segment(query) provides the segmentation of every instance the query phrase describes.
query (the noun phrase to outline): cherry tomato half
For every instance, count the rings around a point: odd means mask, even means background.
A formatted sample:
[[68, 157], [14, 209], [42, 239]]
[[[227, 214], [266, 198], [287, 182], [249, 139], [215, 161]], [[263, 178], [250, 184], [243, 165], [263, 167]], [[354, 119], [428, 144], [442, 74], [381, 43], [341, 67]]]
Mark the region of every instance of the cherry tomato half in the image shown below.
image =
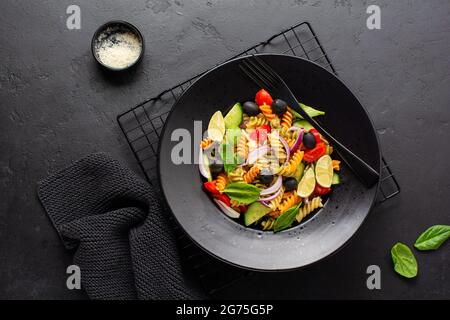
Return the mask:
[[266, 124], [267, 125], [263, 125], [259, 127], [258, 128], [258, 129], [263, 130], [264, 130], [268, 133], [271, 133], [271, 126]]
[[271, 132], [271, 127], [268, 125], [265, 125], [258, 127], [253, 131], [250, 133], [250, 137], [251, 139], [256, 141], [260, 144], [266, 140], [267, 138], [267, 134]]
[[266, 104], [270, 106], [272, 105], [273, 100], [269, 93], [266, 90], [262, 89], [256, 93], [255, 100], [256, 104], [259, 106]]
[[321, 142], [321, 137], [320, 133], [315, 129], [313, 128], [308, 131], [313, 134], [316, 140], [316, 144], [317, 143]]
[[320, 186], [317, 182], [314, 190], [314, 194], [318, 196], [321, 196], [327, 194], [331, 191], [331, 188], [327, 188]]
[[218, 194], [214, 194], [213, 197], [218, 200], [222, 201], [224, 203], [229, 207], [231, 207], [231, 201], [228, 195], [224, 194], [220, 194], [220, 193]]
[[221, 194], [220, 193], [218, 190], [214, 181], [208, 181], [203, 184], [206, 190], [213, 195], [217, 194]]
[[326, 144], [323, 142], [319, 142], [314, 149], [309, 150], [304, 153], [303, 160], [307, 162], [313, 162], [317, 160], [326, 153]]
[[247, 205], [238, 205], [240, 206], [232, 207], [232, 208], [236, 210], [240, 213], [242, 213], [246, 212], [246, 211], [248, 207]]

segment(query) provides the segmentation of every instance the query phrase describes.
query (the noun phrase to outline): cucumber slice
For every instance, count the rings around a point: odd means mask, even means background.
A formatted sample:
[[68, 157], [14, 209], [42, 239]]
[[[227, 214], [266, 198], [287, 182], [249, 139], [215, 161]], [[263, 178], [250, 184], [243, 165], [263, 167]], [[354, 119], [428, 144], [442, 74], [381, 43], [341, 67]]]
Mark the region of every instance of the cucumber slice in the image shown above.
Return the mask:
[[293, 126], [303, 128], [307, 132], [311, 129], [313, 129], [313, 127], [308, 121], [304, 120], [296, 120], [293, 124]]
[[242, 107], [240, 103], [236, 103], [227, 114], [224, 118], [225, 125], [226, 129], [237, 128], [238, 128], [242, 121], [243, 115], [243, 111]]
[[254, 223], [263, 217], [267, 214], [272, 211], [271, 209], [258, 202], [255, 202], [250, 205], [245, 213], [244, 218], [244, 222], [246, 226], [248, 226]]
[[340, 179], [339, 175], [335, 172], [333, 174], [332, 181], [332, 185], [335, 185], [340, 184]]

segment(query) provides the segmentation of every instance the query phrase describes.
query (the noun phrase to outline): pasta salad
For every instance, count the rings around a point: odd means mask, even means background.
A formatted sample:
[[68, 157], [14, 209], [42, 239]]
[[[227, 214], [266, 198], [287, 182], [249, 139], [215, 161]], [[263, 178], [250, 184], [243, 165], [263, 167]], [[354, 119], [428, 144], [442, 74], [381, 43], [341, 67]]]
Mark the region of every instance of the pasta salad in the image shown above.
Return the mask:
[[[201, 141], [199, 151], [199, 167], [201, 175], [208, 181], [203, 182], [203, 187], [224, 214], [249, 226], [263, 230], [281, 231], [301, 222], [306, 217], [324, 205], [323, 197], [329, 194], [333, 186], [339, 184], [340, 161], [331, 159], [333, 148], [324, 137], [281, 99], [273, 99], [267, 91], [262, 89], [257, 92], [254, 100], [235, 104], [224, 117], [220, 110], [215, 112], [209, 122], [207, 136]], [[322, 116], [324, 112], [299, 104], [311, 117]]]

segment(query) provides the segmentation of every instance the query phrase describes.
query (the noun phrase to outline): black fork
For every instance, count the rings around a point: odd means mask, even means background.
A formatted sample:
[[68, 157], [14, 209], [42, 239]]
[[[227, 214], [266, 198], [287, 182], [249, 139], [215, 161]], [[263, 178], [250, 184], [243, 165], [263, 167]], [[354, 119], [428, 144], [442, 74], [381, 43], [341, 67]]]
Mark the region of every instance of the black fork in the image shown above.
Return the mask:
[[344, 161], [356, 175], [359, 179], [363, 181], [367, 187], [371, 187], [379, 181], [379, 173], [363, 160], [335, 138], [327, 131], [315, 120], [308, 115], [302, 108], [293, 94], [282, 78], [268, 65], [260, 58], [256, 56], [252, 56], [243, 59], [239, 67], [250, 79], [260, 87], [265, 89], [275, 96], [285, 100], [290, 107], [296, 111], [325, 137], [334, 147]]

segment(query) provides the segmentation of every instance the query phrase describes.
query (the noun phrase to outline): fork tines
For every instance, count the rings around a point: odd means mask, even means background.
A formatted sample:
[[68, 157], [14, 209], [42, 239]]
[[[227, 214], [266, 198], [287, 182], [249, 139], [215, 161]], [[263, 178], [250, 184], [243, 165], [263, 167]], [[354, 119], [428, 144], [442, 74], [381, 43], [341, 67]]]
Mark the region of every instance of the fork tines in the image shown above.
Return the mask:
[[259, 86], [266, 89], [270, 91], [274, 90], [278, 87], [280, 82], [279, 77], [262, 59], [256, 56], [252, 56], [242, 60], [242, 63], [238, 65], [242, 71]]

